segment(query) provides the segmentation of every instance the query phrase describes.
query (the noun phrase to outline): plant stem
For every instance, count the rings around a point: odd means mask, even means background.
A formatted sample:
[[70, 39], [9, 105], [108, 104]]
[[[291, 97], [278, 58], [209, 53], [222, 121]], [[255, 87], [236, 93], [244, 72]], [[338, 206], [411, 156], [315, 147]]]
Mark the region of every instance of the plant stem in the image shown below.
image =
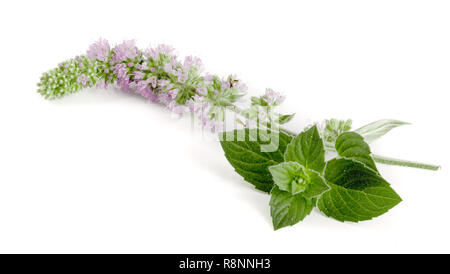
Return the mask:
[[[423, 169], [436, 171], [440, 169], [440, 166], [411, 161], [398, 159], [372, 154], [372, 156], [375, 162], [388, 165], [400, 166], [407, 167]], [[279, 131], [287, 135], [294, 137], [297, 135], [296, 133], [280, 126]], [[235, 106], [229, 109], [243, 117], [243, 110]], [[335, 151], [333, 144], [325, 144], [325, 149], [328, 151]], [[272, 125], [268, 122], [262, 124], [270, 129]]]
[[436, 171], [440, 169], [440, 166], [422, 163], [404, 160], [397, 159], [378, 155], [374, 154], [372, 154], [373, 160], [379, 163], [390, 165], [401, 166], [408, 167], [417, 168]]

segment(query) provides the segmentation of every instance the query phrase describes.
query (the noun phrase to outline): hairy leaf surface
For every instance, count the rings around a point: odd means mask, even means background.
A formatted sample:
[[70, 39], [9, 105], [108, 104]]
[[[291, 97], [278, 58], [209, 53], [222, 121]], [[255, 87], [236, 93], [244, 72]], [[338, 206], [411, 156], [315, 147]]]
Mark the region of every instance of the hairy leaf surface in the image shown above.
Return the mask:
[[[225, 156], [237, 173], [241, 175], [246, 181], [254, 185], [256, 188], [265, 192], [270, 192], [274, 184], [268, 169], [269, 166], [275, 165], [284, 161], [284, 154], [287, 144], [291, 141], [291, 137], [282, 133], [278, 133], [278, 140], [273, 140], [271, 132], [258, 131], [257, 129], [243, 129], [221, 134], [221, 145], [225, 153]], [[264, 152], [265, 148], [273, 146], [272, 152]]]
[[317, 201], [316, 199], [308, 199], [299, 194], [293, 195], [288, 192], [280, 190], [276, 185], [271, 192], [270, 209], [272, 218], [273, 226], [275, 230], [288, 226], [292, 226], [305, 218], [312, 210], [314, 208]]
[[385, 213], [400, 202], [401, 198], [397, 194], [383, 178], [378, 173], [359, 162], [353, 160], [340, 158], [342, 159], [334, 159], [328, 162], [325, 172], [325, 178], [331, 189], [323, 194], [318, 201], [318, 207], [324, 214], [340, 221], [350, 221], [355, 222], [372, 219]]
[[322, 139], [320, 136], [316, 126], [312, 126], [311, 128], [301, 133], [295, 137], [287, 147], [284, 155], [285, 161], [291, 161], [300, 163], [303, 166], [308, 169], [314, 170], [320, 173], [323, 171], [325, 164], [325, 153]]

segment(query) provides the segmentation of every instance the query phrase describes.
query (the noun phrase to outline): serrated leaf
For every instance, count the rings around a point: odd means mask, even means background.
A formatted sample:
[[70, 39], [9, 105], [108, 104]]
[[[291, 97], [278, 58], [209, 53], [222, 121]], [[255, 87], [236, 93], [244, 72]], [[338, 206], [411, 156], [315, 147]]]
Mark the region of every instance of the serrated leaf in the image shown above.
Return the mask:
[[[246, 181], [254, 185], [256, 188], [265, 192], [270, 192], [274, 184], [268, 169], [269, 166], [275, 165], [284, 161], [284, 154], [287, 144], [291, 141], [291, 137], [282, 133], [278, 134], [278, 143], [275, 151], [271, 152], [262, 152], [264, 146], [268, 146], [271, 137], [263, 131], [258, 131], [255, 129], [243, 129], [230, 132], [222, 133], [221, 141], [221, 145], [225, 153], [225, 156], [237, 173], [241, 175]], [[228, 137], [232, 136], [231, 140], [227, 141]]]
[[295, 112], [294, 114], [286, 115], [281, 115], [278, 121], [279, 124], [284, 124], [292, 120], [295, 115]]
[[272, 218], [273, 226], [275, 230], [280, 229], [280, 228], [293, 225], [304, 219], [312, 210], [315, 206], [317, 199], [306, 199], [300, 194], [293, 195], [288, 192], [281, 190], [275, 185], [271, 192], [270, 209]]
[[382, 177], [375, 171], [367, 167], [361, 163], [353, 160], [341, 158], [342, 159], [334, 159], [328, 162], [325, 172], [325, 178], [331, 189], [320, 197], [318, 204], [319, 209], [326, 215], [340, 221], [350, 221], [355, 222], [372, 219], [385, 213], [390, 209], [399, 203], [401, 199], [398, 195]]
[[370, 148], [366, 142], [365, 142], [363, 137], [357, 133], [353, 132], [345, 132], [341, 134], [336, 140], [335, 147], [337, 152], [340, 156], [356, 160], [366, 165], [376, 171], [377, 171], [375, 163], [372, 158]]
[[303, 132], [298, 135], [291, 141], [287, 147], [284, 155], [285, 161], [291, 161], [299, 163], [306, 168], [314, 170], [320, 173], [323, 171], [325, 164], [325, 154], [323, 142], [315, 125], [309, 129]]
[[355, 130], [358, 134], [360, 134], [364, 138], [366, 142], [370, 143], [381, 137], [394, 128], [399, 127], [397, 126], [406, 125], [410, 123], [389, 119], [383, 119], [385, 120], [381, 120], [373, 122]]

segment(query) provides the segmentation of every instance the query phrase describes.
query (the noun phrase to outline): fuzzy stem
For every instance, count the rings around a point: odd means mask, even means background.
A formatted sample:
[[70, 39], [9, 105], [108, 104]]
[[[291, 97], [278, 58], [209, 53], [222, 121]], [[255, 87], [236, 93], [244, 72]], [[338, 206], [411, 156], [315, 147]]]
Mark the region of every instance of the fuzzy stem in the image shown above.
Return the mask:
[[417, 168], [436, 171], [440, 169], [440, 166], [411, 161], [403, 160], [387, 157], [374, 154], [371, 155], [376, 162], [388, 165], [402, 166], [407, 167]]

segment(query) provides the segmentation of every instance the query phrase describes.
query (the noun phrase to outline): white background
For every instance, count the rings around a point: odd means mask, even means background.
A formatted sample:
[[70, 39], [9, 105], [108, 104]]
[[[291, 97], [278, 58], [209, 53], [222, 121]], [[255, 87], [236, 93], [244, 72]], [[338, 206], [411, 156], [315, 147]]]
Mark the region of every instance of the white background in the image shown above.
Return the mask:
[[[2, 1], [0, 5], [1, 56], [0, 129], [0, 252], [174, 253], [179, 252], [230, 253], [307, 253], [450, 252], [449, 152], [450, 28], [450, 1], [444, 1], [188, 1], [78, 1]], [[372, 150], [383, 155], [440, 164], [443, 168], [437, 172], [379, 165], [380, 170], [404, 201], [386, 214], [373, 220], [360, 223], [343, 223], [327, 218], [316, 210], [299, 225], [273, 232], [269, 211], [269, 196], [255, 190], [233, 171], [217, 142], [205, 140], [200, 133], [191, 130], [189, 120], [178, 120], [161, 107], [115, 90], [89, 90], [54, 101], [44, 100], [35, 90], [40, 74], [64, 60], [85, 52], [89, 44], [101, 36], [114, 44], [126, 38], [135, 39], [140, 47], [168, 43], [177, 48], [180, 56], [196, 55], [202, 58], [208, 70], [224, 76], [234, 72], [248, 83], [252, 95], [261, 94], [267, 86], [284, 93], [288, 98], [281, 110], [298, 114], [288, 127], [298, 131], [309, 123], [327, 118], [352, 118], [356, 127], [385, 117], [407, 121], [413, 124], [396, 129], [375, 143]]]

